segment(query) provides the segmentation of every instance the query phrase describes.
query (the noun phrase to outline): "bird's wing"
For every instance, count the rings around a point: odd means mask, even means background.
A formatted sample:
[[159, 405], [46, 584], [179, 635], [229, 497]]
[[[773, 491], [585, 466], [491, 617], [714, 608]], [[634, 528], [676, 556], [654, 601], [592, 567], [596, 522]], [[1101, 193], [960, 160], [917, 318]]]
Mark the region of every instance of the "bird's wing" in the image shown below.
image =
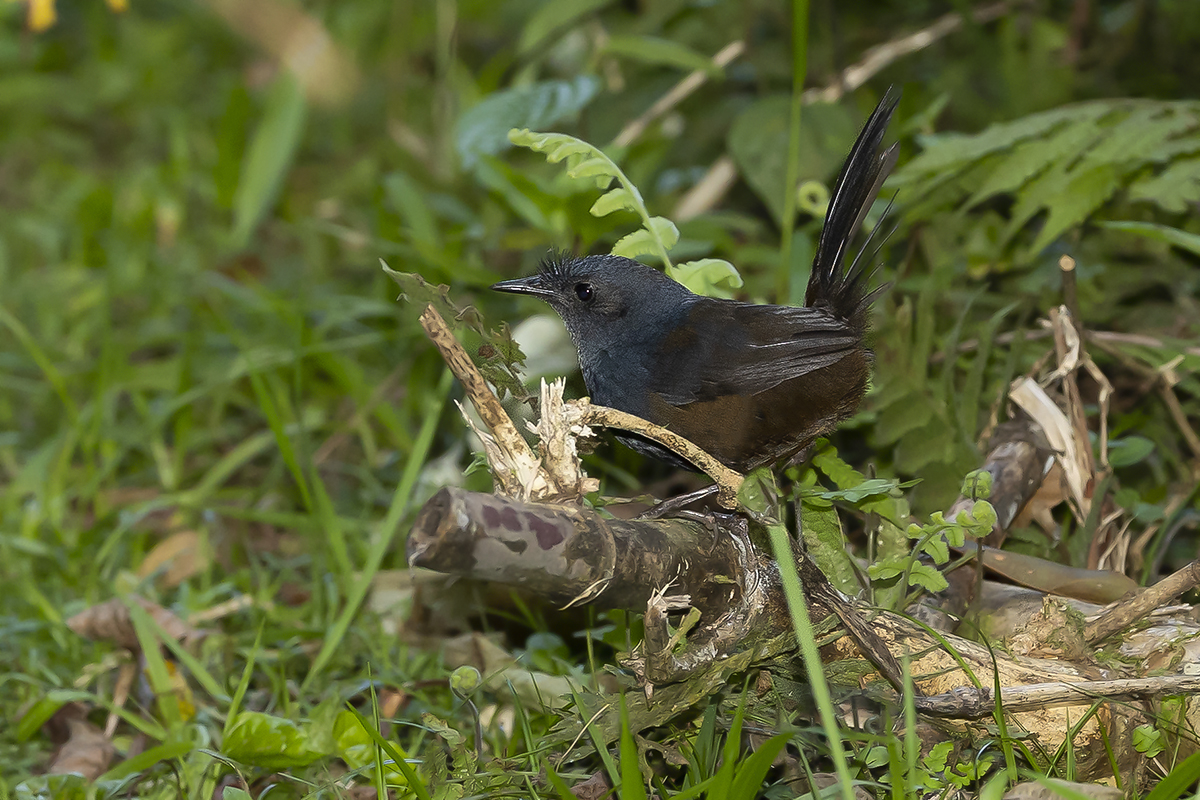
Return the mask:
[[652, 391], [673, 406], [729, 395], [756, 395], [789, 380], [834, 364], [861, 347], [860, 338], [850, 324], [819, 308], [755, 305], [704, 298], [695, 304], [686, 322], [663, 341], [655, 366]]

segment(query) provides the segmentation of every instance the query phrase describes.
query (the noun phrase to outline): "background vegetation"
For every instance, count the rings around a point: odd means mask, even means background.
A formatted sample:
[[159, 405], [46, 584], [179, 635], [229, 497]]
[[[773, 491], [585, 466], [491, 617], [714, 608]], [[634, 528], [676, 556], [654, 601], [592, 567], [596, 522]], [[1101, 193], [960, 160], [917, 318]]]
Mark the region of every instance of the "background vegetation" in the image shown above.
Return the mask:
[[[251, 793], [350, 795], [389, 777], [344, 702], [394, 719], [388, 735], [445, 785], [473, 749], [474, 711], [451, 692], [441, 648], [462, 617], [403, 634], [415, 596], [403, 568], [403, 538], [416, 508], [443, 484], [489, 487], [447, 402], [459, 394], [378, 261], [450, 286], [455, 302], [479, 307], [491, 327], [545, 310], [484, 289], [495, 280], [529, 272], [550, 247], [599, 253], [640, 224], [635, 214], [590, 215], [597, 189], [507, 141], [510, 127], [565, 131], [603, 148], [641, 190], [649, 209], [678, 223], [677, 259], [722, 257], [738, 267], [745, 299], [798, 302], [828, 186], [861, 122], [889, 83], [905, 90], [893, 131], [902, 143], [896, 219], [879, 276], [894, 286], [876, 305], [877, 377], [866, 407], [835, 439], [843, 458], [885, 477], [920, 480], [908, 497], [920, 514], [943, 507], [978, 460], [1008, 383], [1044, 353], [1036, 320], [1059, 301], [1058, 257], [1078, 259], [1079, 306], [1086, 328], [1131, 335], [1095, 355], [1117, 387], [1110, 416], [1117, 504], [1132, 512], [1137, 552], [1124, 567], [1144, 582], [1195, 557], [1199, 447], [1192, 432], [1200, 418], [1200, 100], [1200, 19], [1193, 0], [1083, 0], [993, 4], [978, 23], [968, 2], [823, 0], [812, 3], [807, 83], [834, 87], [872, 47], [892, 43], [869, 82], [833, 104], [808, 103], [802, 112], [799, 214], [784, 260], [793, 9], [778, 2], [305, 2], [135, 0], [126, 12], [83, 1], [59, 4], [53, 26], [31, 31], [24, 3], [0, 4], [0, 650], [0, 797], [83, 792], [83, 781], [43, 776], [75, 712], [99, 726], [124, 691], [113, 754], [91, 792], [210, 796], [244, 776]], [[507, 631], [507, 652], [543, 672], [591, 681], [627, 633], [625, 619], [593, 616], [564, 631], [551, 611], [509, 606], [484, 626]], [[482, 746], [497, 791], [550, 793], [536, 742], [556, 717], [518, 709], [500, 691], [475, 700], [488, 712]], [[636, 493], [671, 474], [618, 446], [602, 446], [587, 462], [608, 494]], [[153, 605], [124, 614], [138, 659], [120, 644], [71, 618], [108, 600], [138, 595]], [[1066, 528], [1060, 544], [1030, 530], [1015, 546], [1076, 565], [1087, 565], [1087, 543]], [[571, 369], [569, 342], [544, 332], [527, 348], [531, 375]], [[170, 622], [161, 609], [209, 635], [164, 661], [153, 644]], [[702, 81], [637, 132], [626, 128], [694, 70]], [[739, 40], [745, 47], [721, 69], [711, 57]], [[907, 52], [895, 43], [923, 29], [933, 37]], [[968, 19], [937, 27], [943, 13]]]

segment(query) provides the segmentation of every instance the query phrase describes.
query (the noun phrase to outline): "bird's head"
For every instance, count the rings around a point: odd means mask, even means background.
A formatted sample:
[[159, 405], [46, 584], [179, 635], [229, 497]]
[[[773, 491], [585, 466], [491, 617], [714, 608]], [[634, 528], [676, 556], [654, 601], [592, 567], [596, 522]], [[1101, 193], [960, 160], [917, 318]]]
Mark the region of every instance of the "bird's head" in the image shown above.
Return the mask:
[[582, 352], [590, 347], [607, 347], [623, 341], [632, 341], [647, 337], [656, 325], [673, 324], [694, 294], [661, 272], [628, 258], [606, 255], [578, 257], [552, 255], [543, 262], [538, 272], [528, 277], [495, 283], [491, 288], [500, 291], [535, 296], [549, 303], [560, 316], [577, 347]]

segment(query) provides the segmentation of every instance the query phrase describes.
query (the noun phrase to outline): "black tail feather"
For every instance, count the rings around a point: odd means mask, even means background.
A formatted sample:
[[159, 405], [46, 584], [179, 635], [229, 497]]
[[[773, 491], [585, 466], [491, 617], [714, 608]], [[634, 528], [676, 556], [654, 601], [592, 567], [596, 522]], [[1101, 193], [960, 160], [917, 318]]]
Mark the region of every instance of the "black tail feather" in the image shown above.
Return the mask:
[[897, 160], [899, 146], [893, 145], [885, 150], [880, 149], [889, 123], [899, 100], [899, 92], [889, 88], [862, 129], [837, 179], [816, 253], [806, 295], [806, 306], [827, 306], [834, 314], [859, 326], [863, 324], [863, 313], [876, 293], [865, 294], [863, 267], [857, 257], [849, 269], [843, 269], [846, 251]]

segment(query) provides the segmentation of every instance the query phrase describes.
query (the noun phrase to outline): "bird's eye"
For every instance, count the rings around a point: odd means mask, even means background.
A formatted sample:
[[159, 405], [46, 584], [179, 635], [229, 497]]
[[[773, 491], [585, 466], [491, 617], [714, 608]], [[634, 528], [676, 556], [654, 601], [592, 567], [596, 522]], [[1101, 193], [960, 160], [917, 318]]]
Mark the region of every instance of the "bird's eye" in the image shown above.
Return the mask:
[[591, 284], [587, 283], [579, 283], [575, 285], [574, 290], [577, 297], [581, 302], [588, 303], [593, 299], [593, 290]]

